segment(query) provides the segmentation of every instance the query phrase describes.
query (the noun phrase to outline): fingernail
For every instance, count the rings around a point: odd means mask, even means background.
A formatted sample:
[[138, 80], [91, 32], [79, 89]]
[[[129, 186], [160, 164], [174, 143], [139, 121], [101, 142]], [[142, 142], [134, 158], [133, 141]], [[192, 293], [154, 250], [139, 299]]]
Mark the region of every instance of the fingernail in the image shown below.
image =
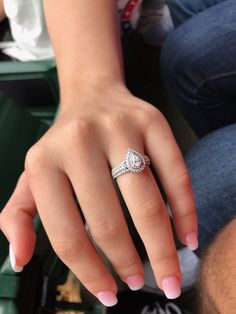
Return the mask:
[[15, 272], [20, 272], [22, 271], [24, 267], [16, 264], [16, 260], [15, 255], [13, 251], [12, 245], [10, 243], [9, 248], [9, 250], [10, 260], [12, 268]]
[[115, 294], [111, 291], [103, 291], [96, 294], [96, 295], [100, 302], [104, 305], [108, 307], [111, 307], [117, 304], [118, 302], [118, 300]]
[[139, 275], [135, 275], [127, 277], [125, 281], [129, 288], [134, 291], [139, 290], [143, 287], [144, 283], [144, 281], [143, 276]]
[[180, 283], [177, 277], [173, 276], [171, 277], [167, 277], [162, 280], [162, 288], [165, 294], [168, 299], [173, 299], [178, 298], [181, 294], [181, 292]]
[[192, 251], [196, 250], [198, 247], [198, 241], [197, 234], [194, 232], [190, 232], [192, 233], [187, 234], [186, 239], [186, 244], [188, 248]]

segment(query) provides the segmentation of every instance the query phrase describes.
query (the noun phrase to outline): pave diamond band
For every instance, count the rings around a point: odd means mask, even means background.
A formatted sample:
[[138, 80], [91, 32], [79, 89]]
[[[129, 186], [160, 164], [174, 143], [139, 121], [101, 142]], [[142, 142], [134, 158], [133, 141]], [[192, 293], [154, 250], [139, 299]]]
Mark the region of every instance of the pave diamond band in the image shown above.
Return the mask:
[[136, 151], [130, 148], [128, 150], [124, 161], [112, 169], [111, 173], [113, 178], [114, 179], [123, 174], [127, 172], [138, 173], [142, 172], [145, 169], [146, 165], [150, 165], [150, 160], [148, 156], [143, 155]]

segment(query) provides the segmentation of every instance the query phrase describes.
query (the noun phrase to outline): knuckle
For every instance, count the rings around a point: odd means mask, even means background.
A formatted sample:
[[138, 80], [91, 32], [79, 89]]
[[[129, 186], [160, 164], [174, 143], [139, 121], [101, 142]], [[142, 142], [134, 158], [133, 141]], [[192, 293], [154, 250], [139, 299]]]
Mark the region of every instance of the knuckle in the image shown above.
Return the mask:
[[152, 108], [150, 107], [146, 109], [144, 114], [143, 115], [144, 122], [149, 123], [153, 121], [155, 121], [160, 118], [160, 114], [158, 110], [156, 108]]
[[92, 228], [91, 233], [93, 238], [98, 244], [102, 243], [113, 242], [119, 238], [123, 231], [121, 229], [118, 224], [112, 223], [104, 222]]
[[185, 187], [191, 187], [192, 183], [191, 185], [191, 181], [190, 176], [187, 170], [185, 170], [185, 171], [178, 174], [177, 177], [178, 180], [181, 184], [182, 185]]
[[[176, 189], [173, 191], [172, 192], [173, 195], [177, 195], [175, 194], [179, 192], [177, 191], [182, 191], [184, 192], [180, 195], [180, 199], [185, 198], [186, 198], [186, 195], [192, 195], [193, 191], [192, 190], [192, 184], [191, 180], [190, 175], [187, 170], [182, 171], [178, 171], [178, 170], [176, 171], [172, 171], [172, 176], [173, 182], [175, 182]], [[193, 196], [192, 199], [193, 201]]]
[[153, 264], [154, 265], [156, 265], [156, 267], [160, 267], [160, 265], [166, 265], [173, 264], [173, 262], [179, 263], [178, 262], [178, 256], [176, 250], [174, 250], [166, 254], [161, 255], [155, 258], [154, 257]]
[[89, 138], [90, 138], [93, 131], [93, 123], [90, 121], [80, 118], [82, 119], [77, 119], [71, 122], [70, 123], [65, 129], [65, 136], [66, 140], [70, 146], [74, 147], [79, 145], [83, 147], [83, 145], [87, 143], [88, 139]]
[[95, 274], [90, 272], [84, 272], [81, 278], [80, 278], [83, 283], [84, 286], [89, 287], [97, 286], [99, 284], [97, 283], [102, 283], [106, 278], [107, 277], [105, 272], [102, 270], [98, 271], [97, 270]]
[[36, 171], [44, 166], [45, 166], [46, 160], [46, 153], [44, 148], [43, 145], [37, 144], [33, 145], [28, 151], [26, 155], [25, 162], [25, 168], [29, 174], [30, 173]]
[[138, 264], [137, 257], [135, 256], [132, 257], [128, 256], [128, 258], [124, 258], [120, 261], [116, 263], [116, 262], [113, 263], [114, 267], [122, 274], [129, 274], [134, 272], [136, 270], [134, 269], [139, 269]]
[[[143, 114], [140, 118], [141, 124], [142, 122], [142, 127], [146, 130], [153, 126], [158, 126], [158, 128], [164, 132], [164, 130], [169, 130], [169, 125], [166, 118], [165, 117], [158, 109], [151, 106], [143, 113]], [[170, 133], [169, 131], [168, 133]], [[166, 134], [166, 131], [165, 132]], [[163, 134], [164, 136], [164, 133]]]
[[105, 120], [105, 124], [109, 130], [114, 130], [125, 129], [127, 125], [127, 120], [128, 120], [126, 115], [122, 112], [113, 112], [113, 113], [106, 117]]
[[5, 209], [8, 211], [8, 210], [11, 211], [11, 216], [13, 217], [17, 217], [19, 214], [19, 212], [25, 210], [22, 208], [25, 208], [21, 205], [17, 204], [12, 204], [14, 205], [7, 205]]
[[185, 190], [192, 190], [192, 183], [190, 177], [190, 176], [187, 170], [185, 172], [178, 175], [178, 180], [181, 184]]
[[16, 215], [19, 207], [15, 206], [16, 205], [11, 206], [10, 207], [8, 203], [7, 203], [3, 209], [2, 210], [0, 214], [0, 229], [6, 225], [7, 225], [8, 220], [10, 216], [9, 214], [11, 209], [11, 216], [13, 216], [13, 218], [17, 217]]
[[[194, 208], [191, 210], [189, 210], [189, 208], [190, 207], [185, 207], [187, 208], [179, 213], [179, 217], [178, 218], [186, 220], [184, 221], [189, 221], [187, 220], [191, 221], [196, 218], [196, 211], [194, 207], [195, 206], [191, 206], [190, 208]], [[174, 215], [174, 219], [176, 216], [177, 215]]]
[[152, 106], [148, 106], [142, 114], [142, 120], [144, 123], [149, 125], [150, 124], [153, 122], [159, 121], [163, 119], [165, 119], [162, 113], [156, 108]]
[[83, 254], [86, 249], [86, 242], [85, 240], [81, 238], [79, 240], [77, 237], [76, 241], [71, 239], [56, 240], [58, 241], [52, 243], [52, 245], [55, 251], [59, 257], [60, 258], [64, 261], [69, 262], [78, 259], [78, 254]]
[[162, 207], [156, 200], [152, 199], [147, 199], [141, 203], [137, 208], [138, 208], [138, 215], [141, 221], [142, 221], [145, 223], [149, 223], [156, 222], [157, 218], [159, 219], [163, 214], [164, 212]]

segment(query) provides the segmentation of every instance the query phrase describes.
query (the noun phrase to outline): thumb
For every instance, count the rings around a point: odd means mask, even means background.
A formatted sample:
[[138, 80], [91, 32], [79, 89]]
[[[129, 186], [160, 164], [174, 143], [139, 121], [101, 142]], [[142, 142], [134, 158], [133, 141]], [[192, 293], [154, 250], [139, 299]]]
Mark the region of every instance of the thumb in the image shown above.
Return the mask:
[[14, 271], [18, 272], [23, 270], [24, 265], [28, 263], [32, 257], [35, 245], [36, 239], [34, 228], [33, 219], [37, 212], [35, 202], [29, 186], [26, 172], [23, 172], [11, 197], [6, 205], [2, 211], [0, 215], [0, 227], [3, 232], [7, 238], [10, 244], [9, 249], [11, 264]]

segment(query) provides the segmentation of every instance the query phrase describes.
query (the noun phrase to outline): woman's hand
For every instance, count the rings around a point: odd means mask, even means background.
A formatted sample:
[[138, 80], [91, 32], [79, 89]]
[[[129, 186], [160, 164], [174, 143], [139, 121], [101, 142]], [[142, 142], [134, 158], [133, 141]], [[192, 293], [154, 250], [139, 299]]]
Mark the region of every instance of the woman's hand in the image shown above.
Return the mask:
[[[17, 265], [24, 266], [32, 256], [35, 240], [32, 219], [36, 212], [36, 207], [54, 250], [66, 265], [71, 269], [84, 285], [106, 305], [115, 305], [117, 289], [114, 279], [98, 254], [87, 234], [73, 197], [75, 193], [94, 240], [111, 262], [119, 277], [134, 290], [141, 288], [143, 284], [143, 267], [130, 236], [112, 180], [111, 169], [124, 160], [128, 148], [134, 149], [142, 154], [148, 155], [159, 177], [169, 201], [179, 239], [193, 249], [197, 248], [197, 221], [190, 179], [181, 154], [168, 124], [162, 114], [154, 107], [130, 94], [124, 86], [119, 85], [108, 88], [95, 88], [81, 92], [67, 100], [67, 104], [63, 106], [56, 122], [51, 128], [29, 151], [26, 158], [26, 169], [11, 199], [0, 216], [1, 227], [11, 244], [15, 255]], [[169, 298], [176, 298], [180, 293], [181, 274], [167, 209], [148, 165], [140, 174], [126, 173], [117, 178], [118, 184], [138, 232], [144, 243], [158, 284]]]

